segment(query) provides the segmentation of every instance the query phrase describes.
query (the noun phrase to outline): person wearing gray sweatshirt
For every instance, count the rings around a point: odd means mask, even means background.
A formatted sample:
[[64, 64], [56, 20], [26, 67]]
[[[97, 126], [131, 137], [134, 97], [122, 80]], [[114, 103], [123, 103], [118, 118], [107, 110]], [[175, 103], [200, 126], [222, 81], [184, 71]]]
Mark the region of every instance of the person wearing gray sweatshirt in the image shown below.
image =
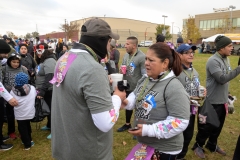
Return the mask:
[[[198, 132], [196, 138], [196, 142], [192, 148], [197, 156], [201, 158], [205, 158], [204, 152], [203, 150], [203, 146], [212, 152], [216, 152], [224, 156], [226, 155], [226, 152], [219, 147], [217, 142], [223, 126], [225, 120], [226, 112], [228, 107], [227, 103], [228, 101], [229, 85], [229, 81], [233, 79], [240, 74], [240, 66], [239, 66], [232, 70], [231, 69], [229, 61], [228, 56], [230, 56], [233, 48], [232, 41], [227, 37], [223, 36], [219, 36], [215, 38], [215, 43], [217, 52], [208, 59], [206, 66], [206, 71], [207, 77], [206, 81], [207, 95], [208, 100], [212, 105], [217, 114], [220, 124], [217, 128], [208, 123], [204, 124], [198, 124]], [[205, 144], [206, 140], [207, 142], [206, 146]]]
[[189, 96], [180, 81], [176, 77], [182, 72], [181, 60], [178, 54], [166, 44], [161, 42], [159, 42], [150, 46], [147, 52], [145, 64], [146, 74], [139, 80], [135, 89], [124, 101], [125, 109], [131, 109], [135, 108], [135, 120], [136, 126], [134, 131], [129, 130], [128, 132], [137, 137], [138, 142], [147, 146], [155, 149], [155, 151], [160, 153], [161, 160], [175, 160], [177, 155], [182, 151], [183, 143], [183, 132], [187, 127], [189, 122], [190, 112], [189, 108], [190, 104]]
[[[192, 64], [194, 57], [194, 51], [196, 50], [196, 46], [191, 46], [188, 44], [181, 44], [177, 49], [176, 51], [178, 52], [180, 57], [181, 57], [182, 69], [183, 70], [179, 76], [177, 77], [182, 84], [186, 91], [189, 95], [191, 100], [191, 97], [199, 97], [199, 88], [200, 84], [199, 75], [197, 71], [193, 66]], [[196, 113], [197, 115], [198, 108], [198, 104], [191, 102], [191, 104], [189, 107], [189, 109], [191, 113], [189, 122], [188, 126], [184, 132], [183, 133], [184, 139], [183, 148], [180, 154], [178, 154], [177, 159], [178, 160], [183, 160], [187, 153], [189, 145], [193, 136], [194, 132], [195, 118]], [[204, 95], [202, 96], [206, 96], [206, 89], [204, 89]]]

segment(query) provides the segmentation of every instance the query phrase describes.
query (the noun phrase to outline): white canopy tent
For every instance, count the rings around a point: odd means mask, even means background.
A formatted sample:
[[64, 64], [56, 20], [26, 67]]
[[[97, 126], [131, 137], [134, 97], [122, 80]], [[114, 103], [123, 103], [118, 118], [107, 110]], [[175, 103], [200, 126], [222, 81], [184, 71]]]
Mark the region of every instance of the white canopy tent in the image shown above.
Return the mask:
[[202, 42], [214, 42], [217, 36], [221, 35], [225, 35], [223, 34], [217, 34], [215, 35], [210, 37], [202, 40]]
[[217, 36], [222, 35], [224, 35], [228, 37], [233, 41], [231, 42], [240, 42], [240, 34], [217, 34], [215, 35], [210, 37], [202, 40], [202, 42], [214, 42]]

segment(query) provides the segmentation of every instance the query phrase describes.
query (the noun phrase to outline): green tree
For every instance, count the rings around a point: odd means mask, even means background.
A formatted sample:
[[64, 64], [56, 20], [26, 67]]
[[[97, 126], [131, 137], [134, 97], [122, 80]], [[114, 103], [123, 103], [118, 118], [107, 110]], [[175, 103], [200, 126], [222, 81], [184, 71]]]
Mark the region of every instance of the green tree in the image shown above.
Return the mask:
[[194, 17], [189, 15], [189, 18], [184, 21], [186, 22], [184, 26], [183, 25], [182, 36], [185, 42], [187, 42], [188, 39], [192, 39], [193, 44], [194, 43], [198, 42], [196, 41], [201, 38], [201, 33], [200, 35], [199, 29], [195, 24], [195, 19]]
[[39, 33], [35, 31], [33, 32], [32, 33], [32, 37], [35, 37], [33, 38], [38, 37], [39, 37]]
[[76, 22], [72, 22], [71, 24], [65, 23], [67, 24], [60, 24], [60, 27], [59, 28], [63, 31], [65, 32], [67, 37], [66, 36], [67, 40], [71, 38], [72, 38], [73, 34], [79, 31], [80, 24], [79, 24]]
[[13, 32], [9, 31], [7, 31], [7, 36], [11, 38], [14, 38], [15, 34]]
[[[162, 32], [164, 29], [164, 25], [160, 24], [158, 26], [157, 24], [155, 36], [159, 35], [157, 34], [162, 34]], [[170, 40], [172, 37], [172, 36], [169, 31], [169, 28], [170, 26], [165, 25], [166, 35], [165, 33], [165, 38], [166, 40]]]

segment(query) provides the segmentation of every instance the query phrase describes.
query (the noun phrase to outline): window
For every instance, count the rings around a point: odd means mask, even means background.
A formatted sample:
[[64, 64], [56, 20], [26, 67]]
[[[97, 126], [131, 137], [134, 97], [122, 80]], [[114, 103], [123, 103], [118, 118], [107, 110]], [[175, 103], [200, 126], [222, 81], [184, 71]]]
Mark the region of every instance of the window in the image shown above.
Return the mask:
[[203, 29], [203, 21], [200, 21], [200, 27], [198, 28]]
[[220, 28], [222, 28], [224, 26], [224, 22], [223, 19], [219, 19], [218, 26]]
[[203, 24], [203, 30], [206, 30], [207, 26], [207, 21], [205, 20]]
[[208, 20], [207, 23], [207, 28], [205, 29], [210, 30], [211, 26], [211, 20]]
[[240, 27], [240, 18], [237, 18], [237, 27]]
[[215, 28], [215, 24], [214, 26], [215, 22], [214, 24], [215, 20], [211, 20], [211, 29], [214, 29]]
[[219, 20], [217, 20], [219, 19], [215, 20], [215, 28], [218, 28], [219, 26]]
[[183, 22], [183, 26], [186, 26], [187, 20], [188, 19], [184, 19]]
[[237, 27], [237, 18], [233, 18], [232, 25], [232, 27]]

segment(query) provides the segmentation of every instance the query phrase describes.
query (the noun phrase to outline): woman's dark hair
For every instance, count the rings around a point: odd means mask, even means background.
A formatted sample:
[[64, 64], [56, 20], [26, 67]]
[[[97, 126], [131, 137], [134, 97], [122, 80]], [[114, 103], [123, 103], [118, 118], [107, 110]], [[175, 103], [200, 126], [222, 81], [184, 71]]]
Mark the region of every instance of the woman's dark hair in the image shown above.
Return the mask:
[[64, 45], [67, 49], [68, 51], [68, 45], [64, 44], [63, 47]]
[[162, 42], [157, 42], [159, 43], [156, 43], [150, 46], [149, 49], [154, 51], [159, 59], [161, 59], [162, 63], [165, 59], [169, 59], [169, 64], [168, 68], [173, 70], [174, 74], [177, 76], [182, 72], [181, 61], [180, 57], [177, 52], [174, 51], [176, 50], [171, 49], [167, 44]]
[[41, 58], [40, 59], [37, 55], [37, 51], [36, 54], [36, 59], [35, 57], [37, 64], [43, 63], [45, 60], [46, 59], [51, 55], [54, 54], [54, 53], [46, 49], [45, 49], [43, 53], [42, 54]]

